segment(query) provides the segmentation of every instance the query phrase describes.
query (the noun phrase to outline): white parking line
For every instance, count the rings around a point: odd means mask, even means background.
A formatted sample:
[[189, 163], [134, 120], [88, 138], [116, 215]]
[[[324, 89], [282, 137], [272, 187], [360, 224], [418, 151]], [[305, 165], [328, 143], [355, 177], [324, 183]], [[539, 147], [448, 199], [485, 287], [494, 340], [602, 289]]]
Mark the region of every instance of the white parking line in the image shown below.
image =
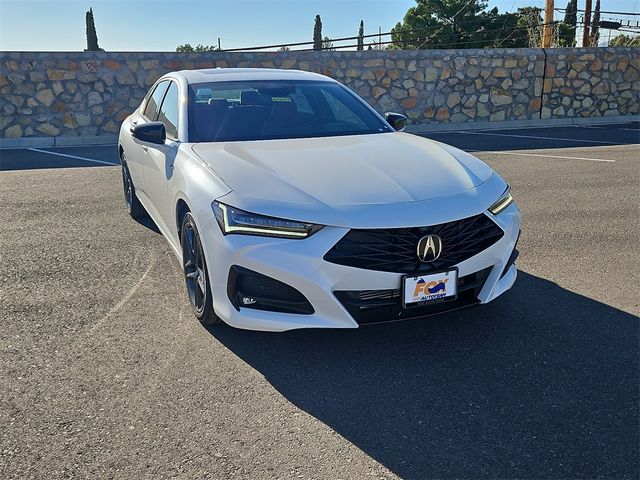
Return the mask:
[[510, 155], [530, 156], [534, 157], [555, 158], [564, 159], [579, 160], [600, 162], [611, 163], [615, 163], [615, 160], [607, 159], [601, 159], [582, 157], [562, 156], [558, 155], [538, 154], [522, 152], [500, 151], [492, 151], [490, 152], [481, 152], [484, 153]]
[[505, 134], [499, 133], [479, 132], [461, 131], [457, 131], [457, 133], [469, 135], [479, 135], [500, 136], [505, 137], [526, 138], [533, 139], [550, 140], [571, 142], [578, 143], [591, 143], [598, 144], [621, 145], [627, 145], [626, 143], [612, 142], [591, 140], [575, 139], [560, 138], [554, 137], [532, 136], [527, 135]]
[[610, 129], [612, 128], [607, 128], [607, 125], [599, 126], [592, 126], [574, 125], [575, 128], [583, 129], [595, 129], [599, 130], [620, 131], [631, 131], [640, 134], [640, 127], [639, 129], [627, 128], [618, 128]]
[[53, 148], [66, 148], [64, 149], [71, 148], [110, 148], [115, 150], [118, 146], [115, 144], [82, 144], [78, 145], [57, 145]]
[[93, 159], [72, 155], [49, 151], [36, 148], [27, 148], [27, 150], [53, 155], [70, 158], [104, 165], [115, 166], [119, 164], [117, 164], [105, 161]]

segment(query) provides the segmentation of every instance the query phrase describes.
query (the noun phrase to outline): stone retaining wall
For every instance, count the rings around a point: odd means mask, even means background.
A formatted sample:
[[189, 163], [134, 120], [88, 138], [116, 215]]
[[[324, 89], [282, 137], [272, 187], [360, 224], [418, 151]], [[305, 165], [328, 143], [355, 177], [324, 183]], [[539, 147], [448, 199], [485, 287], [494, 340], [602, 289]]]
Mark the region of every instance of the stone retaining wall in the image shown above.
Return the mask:
[[640, 95], [640, 48], [600, 48], [598, 49], [547, 49], [547, 55], [543, 103], [541, 118], [563, 118], [630, 115], [639, 113]]
[[292, 68], [322, 73], [340, 81], [355, 91], [380, 112], [393, 111], [406, 114], [412, 124], [480, 122], [638, 114], [640, 90], [640, 48], [599, 48], [593, 49], [498, 49], [337, 52], [219, 53], [49, 52], [0, 52], [0, 138], [113, 135], [118, 131], [120, 122], [139, 104], [147, 90], [160, 75], [172, 70], [221, 67], [251, 67]]

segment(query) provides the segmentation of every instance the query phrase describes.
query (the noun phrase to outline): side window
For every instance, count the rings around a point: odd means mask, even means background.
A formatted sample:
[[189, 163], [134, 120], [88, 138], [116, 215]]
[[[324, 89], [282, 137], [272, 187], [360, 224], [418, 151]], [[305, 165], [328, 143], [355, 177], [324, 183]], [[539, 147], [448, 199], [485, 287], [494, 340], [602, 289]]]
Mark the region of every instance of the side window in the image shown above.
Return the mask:
[[163, 81], [158, 84], [155, 89], [153, 93], [149, 99], [145, 107], [143, 114], [145, 117], [151, 121], [155, 121], [156, 120], [160, 104], [161, 103], [169, 83], [168, 81]]
[[178, 139], [178, 101], [179, 93], [177, 84], [175, 82], [171, 82], [161, 106], [158, 118], [158, 121], [164, 123], [167, 136], [173, 139]]

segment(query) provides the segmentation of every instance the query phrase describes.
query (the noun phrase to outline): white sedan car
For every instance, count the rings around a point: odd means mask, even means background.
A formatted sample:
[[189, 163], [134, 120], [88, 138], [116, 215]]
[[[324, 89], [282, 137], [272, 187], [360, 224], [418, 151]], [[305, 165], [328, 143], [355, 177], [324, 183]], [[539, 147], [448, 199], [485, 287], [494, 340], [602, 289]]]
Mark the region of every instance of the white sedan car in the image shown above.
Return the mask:
[[134, 218], [148, 212], [183, 265], [189, 299], [196, 317], [206, 325], [224, 322], [235, 327], [271, 331], [305, 328], [354, 328], [364, 324], [414, 318], [491, 301], [509, 289], [516, 279], [516, 246], [520, 230], [520, 214], [503, 179], [479, 159], [454, 147], [403, 132], [407, 118], [390, 112], [383, 117], [345, 86], [325, 76], [301, 71], [258, 69], [211, 69], [168, 73], [158, 80], [138, 109], [123, 122], [118, 140], [127, 209]]

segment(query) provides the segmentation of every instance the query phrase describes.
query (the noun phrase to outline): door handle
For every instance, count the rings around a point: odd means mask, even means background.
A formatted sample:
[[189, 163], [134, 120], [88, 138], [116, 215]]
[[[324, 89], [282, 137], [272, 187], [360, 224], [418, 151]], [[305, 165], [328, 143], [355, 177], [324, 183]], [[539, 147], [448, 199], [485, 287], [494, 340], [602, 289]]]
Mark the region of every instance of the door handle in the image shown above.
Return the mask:
[[141, 145], [141, 147], [144, 152], [148, 152], [148, 147], [144, 145]]

